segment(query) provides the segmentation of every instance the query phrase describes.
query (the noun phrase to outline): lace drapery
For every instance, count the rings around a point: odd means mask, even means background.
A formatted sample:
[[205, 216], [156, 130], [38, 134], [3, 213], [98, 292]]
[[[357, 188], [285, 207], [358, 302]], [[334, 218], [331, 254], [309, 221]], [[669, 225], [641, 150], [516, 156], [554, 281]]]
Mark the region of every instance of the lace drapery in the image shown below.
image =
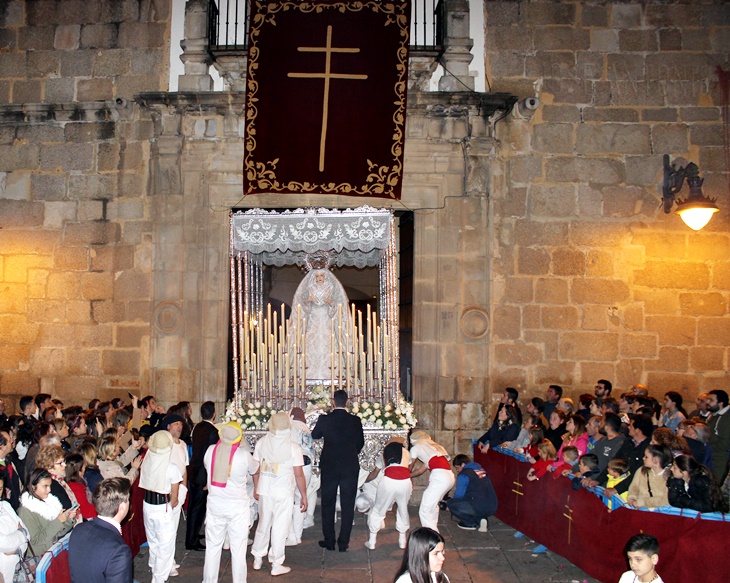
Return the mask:
[[298, 209], [281, 213], [257, 209], [231, 214], [232, 232], [231, 248], [234, 255], [239, 255], [244, 252], [260, 255], [263, 264], [279, 266], [296, 264], [302, 266], [308, 254], [324, 251], [332, 253], [332, 265], [362, 267], [379, 265], [382, 256], [390, 242], [391, 214], [389, 210], [364, 206], [354, 209]]

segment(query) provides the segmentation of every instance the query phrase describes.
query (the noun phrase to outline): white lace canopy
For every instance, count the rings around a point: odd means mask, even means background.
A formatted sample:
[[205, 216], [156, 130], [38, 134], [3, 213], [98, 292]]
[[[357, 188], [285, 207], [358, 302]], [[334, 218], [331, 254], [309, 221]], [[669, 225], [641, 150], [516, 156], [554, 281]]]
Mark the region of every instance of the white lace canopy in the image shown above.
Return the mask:
[[279, 266], [296, 264], [304, 266], [307, 255], [321, 251], [329, 252], [332, 257], [332, 265], [362, 267], [379, 265], [382, 256], [390, 242], [391, 214], [389, 210], [365, 206], [354, 209], [299, 209], [281, 212], [253, 209], [231, 215], [231, 248], [234, 256], [246, 252], [261, 256], [262, 264]]

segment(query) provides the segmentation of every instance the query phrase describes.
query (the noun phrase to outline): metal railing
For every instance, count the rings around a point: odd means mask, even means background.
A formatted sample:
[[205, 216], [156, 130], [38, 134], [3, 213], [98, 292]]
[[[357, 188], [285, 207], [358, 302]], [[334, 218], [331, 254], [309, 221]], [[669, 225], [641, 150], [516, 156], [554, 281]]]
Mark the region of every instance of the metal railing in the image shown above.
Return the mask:
[[[209, 0], [209, 46], [211, 53], [243, 51], [247, 50], [247, 37], [250, 0]], [[411, 24], [410, 28], [411, 36], [410, 51], [440, 51], [443, 38], [443, 3], [438, 0], [412, 0]]]

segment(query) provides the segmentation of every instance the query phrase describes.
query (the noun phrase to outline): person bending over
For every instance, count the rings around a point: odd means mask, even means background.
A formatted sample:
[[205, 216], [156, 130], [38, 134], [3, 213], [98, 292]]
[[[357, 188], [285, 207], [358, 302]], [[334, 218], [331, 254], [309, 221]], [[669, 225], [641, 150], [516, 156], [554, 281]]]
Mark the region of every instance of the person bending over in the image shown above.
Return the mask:
[[479, 463], [471, 461], [468, 455], [460, 454], [453, 459], [453, 465], [457, 473], [456, 488], [453, 497], [446, 502], [446, 506], [453, 516], [459, 519], [459, 528], [484, 532], [488, 531], [488, 517], [496, 513], [498, 504], [497, 497], [488, 474]]

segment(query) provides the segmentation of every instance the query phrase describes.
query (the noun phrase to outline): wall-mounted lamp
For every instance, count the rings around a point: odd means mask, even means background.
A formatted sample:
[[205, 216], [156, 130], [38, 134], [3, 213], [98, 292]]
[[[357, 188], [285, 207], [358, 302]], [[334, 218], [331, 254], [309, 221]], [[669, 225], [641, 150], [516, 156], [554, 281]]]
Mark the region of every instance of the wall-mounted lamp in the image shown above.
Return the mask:
[[711, 199], [703, 195], [702, 190], [703, 179], [699, 177], [699, 170], [696, 164], [690, 163], [677, 169], [674, 164], [670, 164], [670, 155], [664, 155], [664, 162], [663, 203], [665, 213], [670, 213], [675, 200], [675, 195], [680, 192], [686, 179], [690, 189], [689, 196], [685, 199], [676, 199], [677, 207], [676, 213], [680, 216], [687, 226], [697, 231], [703, 228], [709, 221], [714, 213], [720, 211], [715, 203], [716, 199]]

